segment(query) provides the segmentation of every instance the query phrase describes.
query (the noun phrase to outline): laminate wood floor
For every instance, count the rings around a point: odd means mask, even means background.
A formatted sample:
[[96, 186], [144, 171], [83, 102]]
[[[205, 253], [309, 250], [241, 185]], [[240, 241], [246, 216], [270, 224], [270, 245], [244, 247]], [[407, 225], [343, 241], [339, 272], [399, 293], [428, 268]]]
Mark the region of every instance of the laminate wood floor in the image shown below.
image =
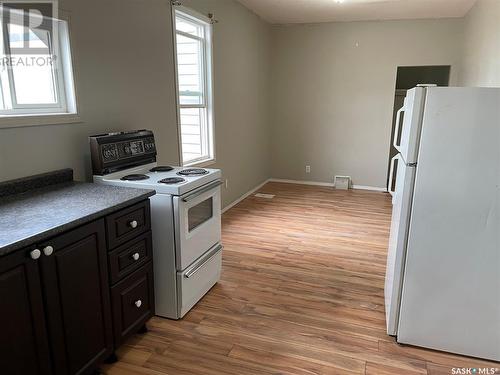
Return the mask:
[[400, 346], [385, 333], [384, 299], [383, 294], [386, 253], [391, 215], [391, 203], [388, 194], [363, 191], [337, 191], [327, 188], [269, 182], [259, 192], [277, 195], [272, 199], [249, 197], [223, 215], [223, 240], [224, 246], [222, 279], [181, 322], [154, 317], [148, 324], [148, 334], [134, 336], [117, 352], [120, 362], [102, 369], [108, 375], [155, 374], [183, 375], [258, 374], [450, 374], [453, 367], [500, 367], [498, 364], [417, 348]]

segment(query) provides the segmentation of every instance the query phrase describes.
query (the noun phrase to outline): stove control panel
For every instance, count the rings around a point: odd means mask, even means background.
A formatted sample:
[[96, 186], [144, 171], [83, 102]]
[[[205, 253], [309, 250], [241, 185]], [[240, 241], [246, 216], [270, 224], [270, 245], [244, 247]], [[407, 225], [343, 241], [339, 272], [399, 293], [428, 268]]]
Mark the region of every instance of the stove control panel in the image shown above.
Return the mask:
[[140, 131], [104, 134], [89, 137], [90, 143], [93, 171], [94, 174], [101, 175], [110, 173], [133, 166], [150, 163], [156, 161], [156, 146], [154, 136], [152, 132], [147, 130], [140, 130]]
[[116, 145], [117, 144], [106, 144], [101, 146], [101, 151], [104, 163], [113, 161], [118, 160], [118, 149]]

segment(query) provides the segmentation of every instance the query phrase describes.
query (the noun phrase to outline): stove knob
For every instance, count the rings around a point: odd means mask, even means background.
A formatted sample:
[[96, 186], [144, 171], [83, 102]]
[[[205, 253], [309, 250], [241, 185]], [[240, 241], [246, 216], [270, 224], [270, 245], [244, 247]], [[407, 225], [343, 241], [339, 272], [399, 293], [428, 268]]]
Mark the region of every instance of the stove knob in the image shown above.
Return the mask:
[[133, 260], [135, 261], [139, 260], [140, 256], [139, 253], [134, 253], [132, 256]]
[[130, 227], [135, 229], [138, 225], [138, 222], [136, 220], [132, 220], [134, 221], [129, 222], [129, 225]]

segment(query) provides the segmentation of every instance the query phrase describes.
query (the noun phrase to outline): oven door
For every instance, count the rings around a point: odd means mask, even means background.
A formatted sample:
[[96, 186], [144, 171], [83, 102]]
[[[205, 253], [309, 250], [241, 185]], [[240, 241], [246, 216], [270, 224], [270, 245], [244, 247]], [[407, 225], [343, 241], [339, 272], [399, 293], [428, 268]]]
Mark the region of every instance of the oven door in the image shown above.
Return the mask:
[[176, 265], [178, 272], [185, 269], [221, 240], [221, 196], [220, 189], [221, 181], [215, 181], [199, 188], [182, 196], [174, 196], [175, 230], [176, 254]]

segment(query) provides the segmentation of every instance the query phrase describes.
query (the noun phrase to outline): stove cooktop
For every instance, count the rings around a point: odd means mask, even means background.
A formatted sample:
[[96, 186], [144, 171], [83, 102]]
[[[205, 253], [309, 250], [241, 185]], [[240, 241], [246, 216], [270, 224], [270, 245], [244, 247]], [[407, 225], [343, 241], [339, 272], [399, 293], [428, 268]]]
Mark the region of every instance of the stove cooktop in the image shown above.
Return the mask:
[[176, 196], [182, 195], [202, 186], [221, 179], [221, 171], [217, 169], [191, 168], [159, 166], [155, 163], [151, 163], [104, 175], [94, 175], [94, 181], [117, 186], [131, 187], [156, 190], [157, 194], [168, 194]]

